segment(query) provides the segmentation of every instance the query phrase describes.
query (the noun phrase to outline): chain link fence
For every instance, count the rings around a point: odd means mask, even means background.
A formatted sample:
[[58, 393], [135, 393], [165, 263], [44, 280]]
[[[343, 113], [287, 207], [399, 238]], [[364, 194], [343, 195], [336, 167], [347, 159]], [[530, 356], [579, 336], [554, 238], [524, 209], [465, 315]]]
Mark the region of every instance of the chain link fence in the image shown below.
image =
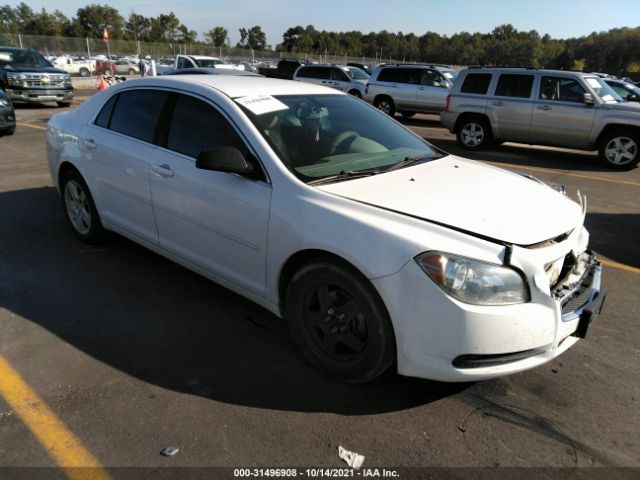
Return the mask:
[[261, 51], [241, 48], [219, 47], [203, 42], [190, 43], [186, 44], [174, 42], [146, 42], [123, 40], [110, 40], [108, 44], [100, 39], [92, 38], [84, 38], [7, 34], [0, 33], [0, 45], [33, 49], [49, 57], [65, 56], [80, 57], [85, 57], [110, 54], [117, 57], [132, 56], [149, 56], [155, 59], [162, 59], [171, 58], [178, 54], [186, 54], [214, 56], [231, 60], [253, 63], [270, 63], [275, 64], [280, 58], [290, 58], [305, 59], [313, 62], [343, 64], [354, 62], [369, 64], [394, 63], [402, 60], [387, 58], [383, 59], [352, 55], [336, 55], [329, 52], [287, 52]]

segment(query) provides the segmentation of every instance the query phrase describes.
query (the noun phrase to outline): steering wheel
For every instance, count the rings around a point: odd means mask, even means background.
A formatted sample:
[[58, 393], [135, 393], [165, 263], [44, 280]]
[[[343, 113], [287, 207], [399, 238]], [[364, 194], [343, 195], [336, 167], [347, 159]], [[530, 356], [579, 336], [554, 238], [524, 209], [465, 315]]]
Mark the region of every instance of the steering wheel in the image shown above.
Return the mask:
[[339, 145], [346, 141], [350, 139], [354, 139], [360, 136], [358, 132], [352, 131], [346, 131], [339, 134], [331, 143], [329, 150], [331, 156], [337, 149]]

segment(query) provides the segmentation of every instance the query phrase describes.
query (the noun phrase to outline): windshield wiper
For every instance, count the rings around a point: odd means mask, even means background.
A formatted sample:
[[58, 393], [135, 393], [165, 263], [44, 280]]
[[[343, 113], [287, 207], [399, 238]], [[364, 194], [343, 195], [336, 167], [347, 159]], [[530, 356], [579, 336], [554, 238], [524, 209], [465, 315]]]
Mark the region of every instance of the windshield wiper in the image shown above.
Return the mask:
[[338, 174], [325, 177], [315, 180], [308, 182], [308, 185], [316, 185], [344, 180], [344, 179], [348, 179], [366, 177], [374, 175], [382, 172], [376, 168], [372, 170], [368, 170], [356, 171], [346, 170], [342, 171]]
[[384, 171], [388, 172], [400, 169], [410, 165], [416, 162], [421, 160], [425, 160], [434, 158], [432, 155], [422, 154], [421, 155], [411, 156], [407, 156], [401, 161], [393, 165]]

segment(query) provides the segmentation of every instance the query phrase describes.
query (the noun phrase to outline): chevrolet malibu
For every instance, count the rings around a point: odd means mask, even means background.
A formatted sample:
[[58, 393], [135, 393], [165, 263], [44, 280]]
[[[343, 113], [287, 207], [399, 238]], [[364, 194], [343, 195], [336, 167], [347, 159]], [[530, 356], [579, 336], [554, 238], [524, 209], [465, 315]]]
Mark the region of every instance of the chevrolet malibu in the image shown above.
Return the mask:
[[583, 337], [602, 305], [601, 266], [588, 248], [589, 235], [583, 226], [586, 208], [583, 197], [574, 202], [558, 188], [551, 188], [533, 178], [446, 154], [374, 108], [353, 97], [322, 86], [264, 78], [189, 75], [145, 78], [121, 83], [95, 95], [74, 110], [51, 118], [46, 135], [50, 173], [61, 195], [66, 219], [73, 233], [85, 242], [98, 243], [106, 230], [116, 232], [256, 302], [288, 322], [292, 336], [306, 359], [327, 375], [345, 382], [369, 382], [394, 365], [400, 374], [445, 381], [483, 380], [536, 367], [563, 353]]

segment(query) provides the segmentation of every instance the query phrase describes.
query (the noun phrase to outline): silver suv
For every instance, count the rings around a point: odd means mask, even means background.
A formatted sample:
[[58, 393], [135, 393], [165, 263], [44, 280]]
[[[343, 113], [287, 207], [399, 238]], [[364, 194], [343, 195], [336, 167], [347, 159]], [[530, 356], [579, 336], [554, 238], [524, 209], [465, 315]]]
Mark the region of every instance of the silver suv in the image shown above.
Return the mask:
[[441, 65], [413, 64], [397, 64], [395, 65], [383, 65], [374, 70], [365, 89], [364, 99], [386, 113], [393, 116], [396, 110], [408, 118], [418, 112], [425, 113], [438, 113], [443, 110], [449, 91], [458, 72], [452, 68]]
[[471, 68], [461, 72], [456, 80], [440, 120], [451, 132], [456, 134], [458, 143], [465, 149], [476, 150], [487, 146], [493, 142], [498, 143], [508, 141], [589, 150], [598, 150], [603, 161], [611, 167], [619, 169], [630, 169], [640, 162], [640, 104], [633, 102], [624, 102], [616, 92], [601, 78], [593, 74], [579, 72], [516, 68]]

